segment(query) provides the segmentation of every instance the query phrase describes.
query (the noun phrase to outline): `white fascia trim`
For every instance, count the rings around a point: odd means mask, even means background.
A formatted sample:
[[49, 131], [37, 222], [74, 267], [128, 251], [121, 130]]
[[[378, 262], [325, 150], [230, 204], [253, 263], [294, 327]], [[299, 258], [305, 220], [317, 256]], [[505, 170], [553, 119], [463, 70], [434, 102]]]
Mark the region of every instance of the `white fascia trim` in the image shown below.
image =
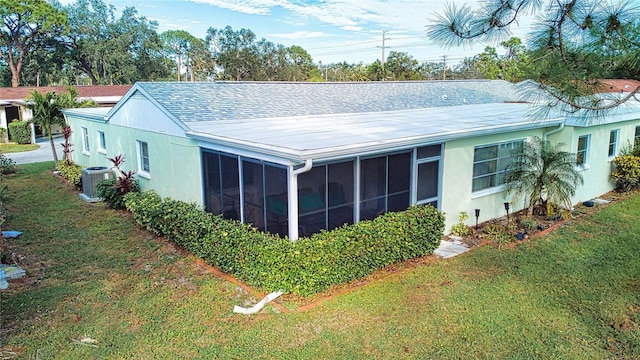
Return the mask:
[[[93, 114], [85, 112], [80, 112], [72, 111], [75, 109], [63, 109], [62, 112], [65, 117], [72, 116], [76, 118], [80, 118], [83, 120], [88, 120], [97, 122], [102, 123], [107, 123], [108, 121], [105, 114]], [[64, 119], [67, 120], [69, 119]]]

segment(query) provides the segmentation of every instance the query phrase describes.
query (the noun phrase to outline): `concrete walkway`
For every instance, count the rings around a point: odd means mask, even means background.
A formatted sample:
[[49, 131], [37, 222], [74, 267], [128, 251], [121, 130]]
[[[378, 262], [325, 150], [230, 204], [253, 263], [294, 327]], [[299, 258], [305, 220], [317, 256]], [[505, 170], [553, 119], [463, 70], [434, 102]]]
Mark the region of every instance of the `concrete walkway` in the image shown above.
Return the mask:
[[[48, 138], [41, 137], [36, 139], [36, 143], [41, 147], [35, 150], [24, 152], [4, 154], [5, 156], [13, 160], [18, 164], [22, 164], [39, 162], [50, 161], [54, 160], [50, 143]], [[63, 154], [63, 150], [60, 144], [64, 141], [63, 137], [59, 136], [54, 138], [54, 141], [59, 158], [62, 159]]]
[[465, 244], [459, 240], [452, 236], [450, 236], [445, 239], [441, 240], [441, 244], [434, 252], [434, 254], [443, 258], [450, 258], [461, 254], [471, 249]]

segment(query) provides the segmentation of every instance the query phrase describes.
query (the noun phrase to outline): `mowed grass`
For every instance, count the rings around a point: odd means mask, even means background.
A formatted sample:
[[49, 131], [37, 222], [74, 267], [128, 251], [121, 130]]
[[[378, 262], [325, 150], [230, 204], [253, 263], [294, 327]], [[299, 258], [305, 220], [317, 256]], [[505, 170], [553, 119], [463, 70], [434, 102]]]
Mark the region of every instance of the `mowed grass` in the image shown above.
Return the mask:
[[38, 149], [41, 146], [37, 144], [28, 144], [6, 143], [0, 143], [0, 153], [4, 153], [4, 154], [30, 151]]
[[[219, 359], [506, 359], [640, 359], [640, 194], [632, 195], [598, 211], [595, 215], [577, 218], [550, 235], [510, 248], [481, 247], [454, 259], [429, 261], [386, 275], [384, 271], [369, 278], [364, 285], [340, 293], [303, 312], [281, 312], [271, 304], [255, 316], [232, 314], [233, 306], [256, 298], [198, 265], [193, 257], [180, 252], [165, 241], [138, 229], [126, 213], [107, 210], [100, 204], [85, 204], [72, 189], [47, 172], [52, 163], [23, 166], [19, 173], [5, 180], [10, 189], [10, 219], [5, 229], [25, 231], [23, 236], [7, 241], [11, 250], [28, 272], [28, 277], [11, 283], [10, 289], [0, 291], [2, 316], [1, 355], [29, 359], [174, 359], [178, 358]], [[289, 307], [308, 301], [285, 296], [277, 301]], [[85, 337], [98, 341], [94, 344], [80, 341]]]

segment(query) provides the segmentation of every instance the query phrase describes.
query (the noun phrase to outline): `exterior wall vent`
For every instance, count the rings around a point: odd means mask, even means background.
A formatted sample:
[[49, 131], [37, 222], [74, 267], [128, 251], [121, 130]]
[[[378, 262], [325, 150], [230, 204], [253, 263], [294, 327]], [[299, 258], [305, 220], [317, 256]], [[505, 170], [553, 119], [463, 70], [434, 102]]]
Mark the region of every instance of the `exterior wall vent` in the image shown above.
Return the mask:
[[102, 180], [106, 179], [110, 179], [114, 177], [113, 171], [110, 168], [102, 166], [104, 167], [92, 167], [84, 168], [82, 172], [82, 185], [83, 191], [79, 197], [88, 202], [94, 202], [101, 201], [97, 194], [97, 184]]

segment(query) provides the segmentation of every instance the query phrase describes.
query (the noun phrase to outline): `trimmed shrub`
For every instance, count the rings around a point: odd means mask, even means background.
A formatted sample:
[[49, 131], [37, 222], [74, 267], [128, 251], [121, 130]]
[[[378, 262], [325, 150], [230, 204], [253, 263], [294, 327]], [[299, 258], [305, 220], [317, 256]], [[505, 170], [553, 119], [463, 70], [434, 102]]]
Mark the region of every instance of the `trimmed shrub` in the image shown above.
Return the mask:
[[138, 223], [153, 233], [163, 236], [190, 251], [223, 271], [231, 273], [249, 284], [268, 290], [280, 290], [306, 296], [328, 289], [331, 285], [344, 283], [367, 275], [385, 266], [432, 253], [438, 246], [444, 230], [444, 215], [431, 206], [415, 206], [403, 212], [385, 214], [373, 220], [318, 233], [292, 242], [285, 238], [259, 231], [252, 226], [205, 212], [196, 205], [170, 199], [164, 199], [152, 192], [130, 193], [124, 196], [125, 205]]
[[83, 166], [70, 162], [66, 160], [62, 160], [58, 162], [56, 167], [62, 177], [65, 179], [77, 189], [80, 189], [82, 186], [82, 172]]
[[9, 132], [11, 139], [15, 142], [19, 144], [29, 144], [31, 141], [31, 131], [30, 124], [25, 121], [19, 121], [15, 120], [8, 124]]
[[640, 157], [629, 155], [625, 155], [621, 156], [617, 156], [613, 161], [615, 168], [611, 175], [611, 178], [616, 181], [616, 189], [620, 191], [630, 191], [636, 189], [640, 186]]
[[4, 175], [9, 174], [15, 173], [16, 171], [16, 165], [15, 161], [0, 153], [0, 173]]

